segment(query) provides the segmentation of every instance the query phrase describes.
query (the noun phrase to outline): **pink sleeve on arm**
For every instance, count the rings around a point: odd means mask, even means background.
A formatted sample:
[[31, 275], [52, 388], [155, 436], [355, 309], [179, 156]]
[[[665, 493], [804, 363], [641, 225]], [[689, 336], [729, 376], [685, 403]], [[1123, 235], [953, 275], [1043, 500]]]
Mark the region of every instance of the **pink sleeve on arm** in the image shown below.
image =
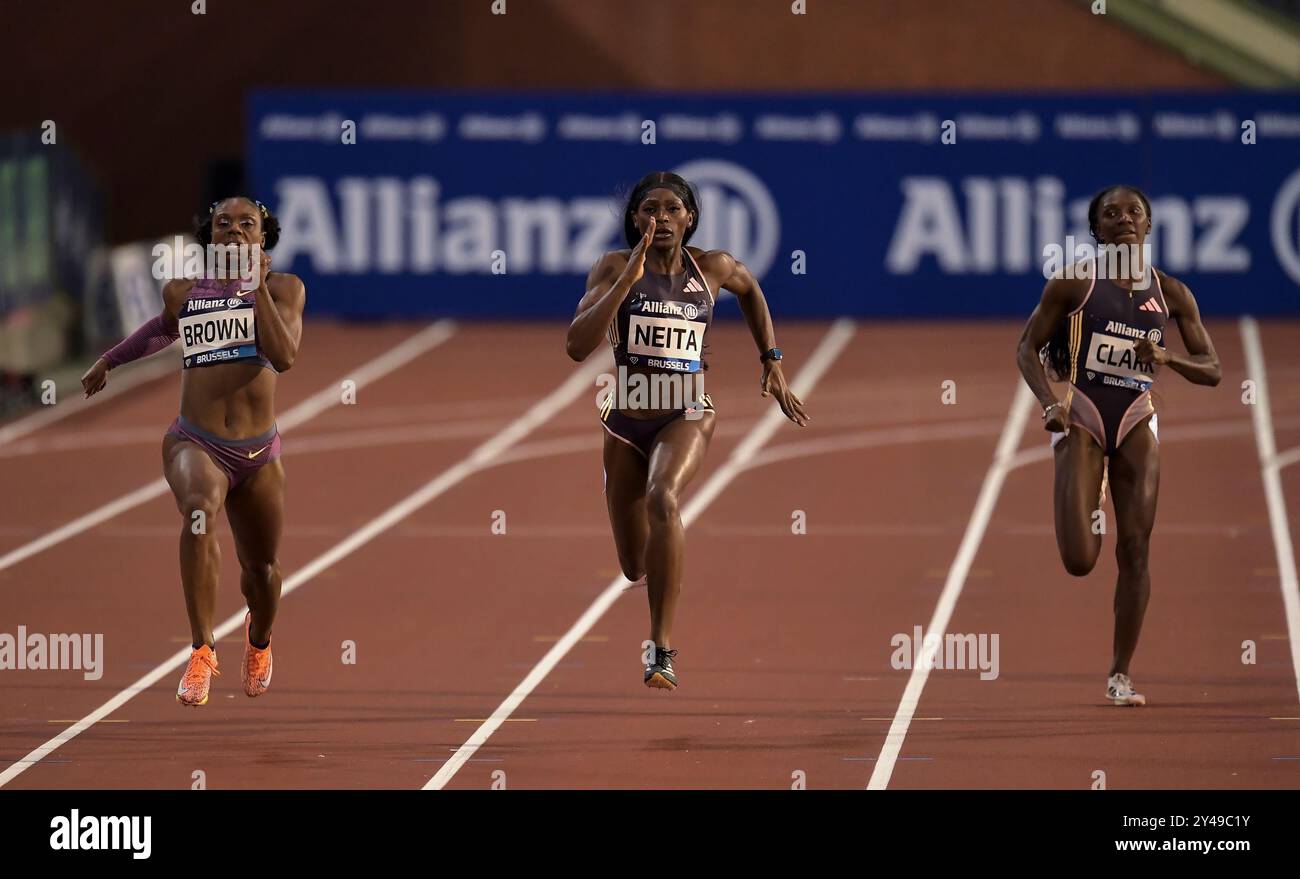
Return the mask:
[[160, 351], [168, 346], [179, 337], [179, 330], [169, 330], [165, 327], [163, 315], [159, 315], [147, 322], [125, 339], [103, 355], [110, 369]]

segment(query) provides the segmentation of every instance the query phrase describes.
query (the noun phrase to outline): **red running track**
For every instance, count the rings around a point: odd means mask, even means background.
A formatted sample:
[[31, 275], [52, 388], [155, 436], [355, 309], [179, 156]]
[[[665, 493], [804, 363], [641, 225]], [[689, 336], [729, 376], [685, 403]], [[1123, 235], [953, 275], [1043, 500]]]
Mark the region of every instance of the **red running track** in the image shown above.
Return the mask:
[[[17, 762], [163, 663], [188, 641], [175, 559], [179, 517], [165, 494], [0, 571], [0, 632], [102, 632], [106, 659], [98, 681], [75, 671], [0, 671], [0, 772], [25, 767], [9, 788], [189, 788], [200, 769], [209, 788], [420, 787], [435, 776], [618, 574], [602, 496], [593, 382], [477, 471], [463, 462], [579, 371], [563, 354], [559, 325], [475, 324], [360, 390], [356, 404], [332, 406], [285, 434], [289, 495], [282, 563], [287, 579], [442, 473], [439, 495], [303, 582], [284, 601], [276, 628], [277, 673], [269, 695], [250, 701], [239, 690], [240, 631], [218, 644], [224, 671], [206, 708], [185, 711], [172, 698], [179, 668], [36, 762]], [[911, 673], [891, 667], [892, 637], [931, 620], [1019, 387], [1011, 356], [1019, 328], [1010, 324], [862, 323], [806, 398], [814, 423], [804, 432], [785, 422], [692, 524], [676, 640], [682, 688], [670, 694], [642, 687], [639, 651], [647, 626], [644, 592], [626, 592], [456, 772], [447, 787], [545, 787], [757, 787], [865, 788], [877, 765]], [[1250, 409], [1240, 401], [1245, 369], [1236, 322], [1210, 324], [1226, 368], [1219, 389], [1194, 388], [1170, 373], [1160, 382], [1163, 487], [1152, 552], [1153, 598], [1133, 674], [1152, 702], [1145, 710], [1115, 710], [1100, 699], [1109, 652], [1113, 536], [1095, 573], [1081, 581], [1063, 573], [1051, 534], [1050, 461], [1031, 459], [1010, 470], [956, 601], [949, 631], [1000, 635], [999, 677], [983, 682], [976, 671], [931, 671], [888, 781], [891, 787], [1088, 787], [1101, 769], [1110, 787], [1300, 787], [1297, 734], [1300, 706]], [[160, 436], [177, 408], [174, 374], [0, 446], [0, 477], [12, 502], [0, 509], [0, 556], [158, 477]], [[719, 428], [696, 492], [719, 470], [772, 404], [759, 398], [752, 342], [741, 324], [719, 324], [713, 334], [709, 392], [719, 407]], [[420, 325], [352, 326], [310, 324], [300, 363], [281, 380], [281, 412], [343, 379], [421, 329]], [[1279, 451], [1300, 445], [1300, 325], [1282, 322], [1262, 329]], [[827, 324], [782, 325], [792, 378], [828, 339]], [[240, 609], [236, 561], [223, 523], [222, 617]], [[1295, 466], [1281, 470], [1295, 540], [1300, 488]], [[1046, 438], [1032, 416], [1018, 447], [1045, 448]], [[1257, 642], [1257, 663], [1243, 666], [1241, 641]], [[941, 401], [946, 380], [955, 382], [956, 404]], [[356, 664], [343, 663], [344, 641], [355, 643]]]

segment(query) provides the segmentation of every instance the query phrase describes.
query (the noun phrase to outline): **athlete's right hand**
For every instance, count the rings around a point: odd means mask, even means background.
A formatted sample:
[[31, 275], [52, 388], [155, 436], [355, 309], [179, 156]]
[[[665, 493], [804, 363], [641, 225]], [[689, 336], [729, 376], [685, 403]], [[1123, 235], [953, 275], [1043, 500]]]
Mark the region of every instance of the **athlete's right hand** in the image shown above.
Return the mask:
[[1044, 418], [1044, 429], [1050, 432], [1061, 433], [1068, 433], [1066, 418], [1068, 414], [1064, 404], [1057, 403]]
[[656, 224], [655, 218], [651, 217], [647, 230], [637, 245], [630, 254], [628, 263], [624, 270], [623, 275], [629, 285], [639, 280], [644, 275], [644, 264], [647, 251], [653, 241]]
[[86, 372], [81, 379], [86, 398], [93, 396], [105, 387], [109, 366], [104, 358], [100, 357]]

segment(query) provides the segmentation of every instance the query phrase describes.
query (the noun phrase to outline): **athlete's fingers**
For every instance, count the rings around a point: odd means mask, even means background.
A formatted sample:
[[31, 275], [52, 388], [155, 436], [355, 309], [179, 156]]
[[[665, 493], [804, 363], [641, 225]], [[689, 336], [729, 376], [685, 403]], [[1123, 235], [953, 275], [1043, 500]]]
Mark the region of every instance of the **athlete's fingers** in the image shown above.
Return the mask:
[[798, 419], [790, 404], [788, 390], [786, 389], [774, 389], [773, 394], [784, 415], [791, 420], [798, 423]]
[[804, 410], [802, 402], [792, 393], [790, 393], [792, 407], [799, 417], [799, 422], [800, 426], [807, 426], [810, 419]]

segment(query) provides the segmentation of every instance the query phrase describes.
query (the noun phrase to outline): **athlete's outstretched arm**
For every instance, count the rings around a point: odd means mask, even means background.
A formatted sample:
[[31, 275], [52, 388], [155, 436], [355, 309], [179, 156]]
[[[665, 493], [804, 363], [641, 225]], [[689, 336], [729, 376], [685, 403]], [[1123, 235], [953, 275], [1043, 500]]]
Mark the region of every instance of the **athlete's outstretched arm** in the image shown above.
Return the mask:
[[[1026, 382], [1044, 410], [1059, 402], [1039, 358], [1039, 352], [1048, 342], [1069, 313], [1077, 308], [1086, 293], [1088, 281], [1080, 279], [1051, 278], [1045, 286], [1040, 301], [1027, 322], [1017, 347], [1017, 363]], [[1045, 429], [1062, 433], [1066, 428], [1066, 414], [1063, 407], [1058, 405], [1045, 417]]]
[[[735, 294], [760, 354], [776, 347], [774, 331], [768, 306], [759, 284], [745, 265], [726, 252], [717, 251], [710, 254], [721, 262], [725, 279], [721, 286]], [[798, 397], [789, 389], [783, 374], [780, 361], [768, 359], [763, 362], [763, 375], [761, 381], [761, 396], [774, 396], [786, 417], [802, 427], [806, 426], [810, 419]]]
[[124, 340], [101, 356], [80, 379], [87, 399], [106, 387], [108, 371], [124, 364], [158, 352], [169, 346], [179, 337], [178, 320], [179, 308], [194, 282], [185, 280], [171, 280], [163, 288], [163, 308], [161, 313], [138, 328]]
[[581, 362], [594, 351], [604, 337], [620, 306], [635, 282], [643, 276], [646, 252], [653, 238], [655, 223], [652, 217], [645, 234], [628, 257], [625, 266], [621, 253], [607, 253], [593, 267], [588, 277], [586, 293], [579, 304], [567, 333], [566, 350], [571, 359]]
[[1180, 280], [1162, 274], [1162, 290], [1172, 318], [1176, 320], [1188, 354], [1184, 355], [1156, 345], [1145, 339], [1138, 341], [1133, 348], [1140, 362], [1167, 365], [1195, 384], [1217, 386], [1221, 379], [1220, 361], [1200, 317], [1199, 310], [1191, 291]]

